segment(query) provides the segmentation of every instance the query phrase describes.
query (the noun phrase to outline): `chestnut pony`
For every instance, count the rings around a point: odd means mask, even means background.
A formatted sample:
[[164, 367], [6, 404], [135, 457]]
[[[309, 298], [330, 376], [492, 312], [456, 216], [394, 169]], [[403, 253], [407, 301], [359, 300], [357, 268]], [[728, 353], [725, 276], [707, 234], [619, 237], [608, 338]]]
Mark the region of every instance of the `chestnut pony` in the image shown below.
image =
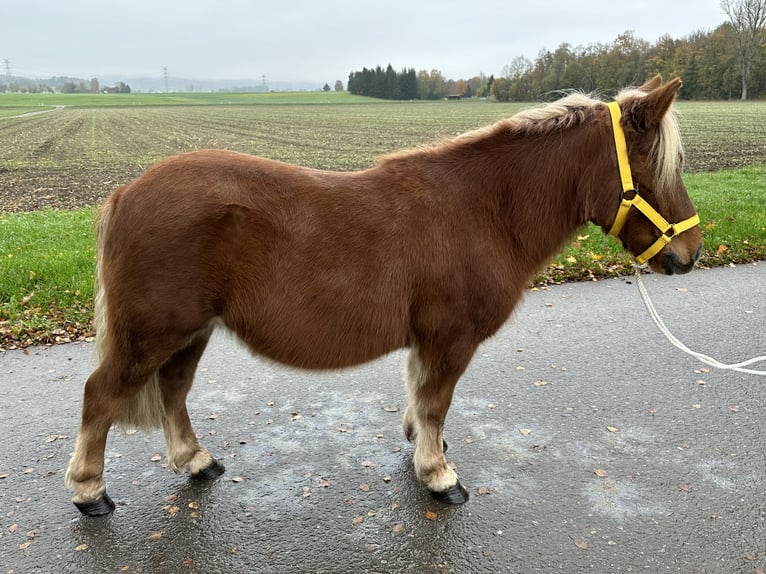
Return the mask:
[[[565, 244], [577, 228], [591, 221], [610, 231], [624, 195], [637, 193], [667, 221], [692, 220], [695, 213], [681, 179], [682, 152], [677, 123], [670, 107], [682, 82], [677, 79], [663, 85], [658, 76], [641, 87], [622, 91], [615, 99], [620, 118], [614, 127], [607, 104], [578, 93], [434, 146], [395, 153], [362, 172], [336, 173], [306, 168], [227, 151], [200, 151], [171, 157], [152, 166], [136, 180], [116, 190], [102, 206], [99, 217], [96, 322], [99, 365], [85, 383], [82, 424], [66, 477], [75, 505], [86, 515], [107, 514], [114, 509], [103, 479], [105, 441], [112, 424], [164, 429], [169, 467], [199, 479], [214, 479], [225, 470], [196, 439], [185, 405], [197, 365], [216, 324], [228, 328], [257, 355], [302, 369], [332, 369], [361, 364], [403, 347], [410, 348], [405, 375], [409, 401], [404, 417], [404, 435], [415, 444], [413, 459], [416, 476], [439, 501], [461, 504], [468, 495], [444, 457], [443, 426], [456, 384], [480, 343], [501, 328], [521, 296], [531, 276]], [[700, 255], [700, 228], [693, 223], [663, 242], [647, 263], [658, 273], [688, 273]], [[663, 233], [638, 209], [627, 207], [617, 236], [632, 254], [644, 253]], [[624, 136], [629, 161], [627, 186], [622, 185], [614, 138]]]

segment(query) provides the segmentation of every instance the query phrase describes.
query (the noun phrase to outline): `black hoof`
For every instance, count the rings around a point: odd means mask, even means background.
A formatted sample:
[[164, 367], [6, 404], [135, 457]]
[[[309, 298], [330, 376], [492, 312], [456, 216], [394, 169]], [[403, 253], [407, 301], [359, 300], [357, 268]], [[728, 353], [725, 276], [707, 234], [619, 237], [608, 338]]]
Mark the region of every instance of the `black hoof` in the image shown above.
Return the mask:
[[191, 475], [191, 479], [199, 481], [208, 481], [216, 479], [225, 472], [225, 467], [214, 458], [213, 461], [205, 468], [196, 473]]
[[430, 491], [433, 498], [439, 502], [447, 504], [462, 504], [468, 501], [469, 497], [468, 491], [462, 486], [460, 482], [456, 482], [458, 483], [444, 491]]
[[92, 501], [80, 503], [73, 503], [83, 515], [92, 517], [97, 516], [101, 516], [109, 514], [114, 511], [115, 505], [111, 498], [105, 493], [99, 499]]

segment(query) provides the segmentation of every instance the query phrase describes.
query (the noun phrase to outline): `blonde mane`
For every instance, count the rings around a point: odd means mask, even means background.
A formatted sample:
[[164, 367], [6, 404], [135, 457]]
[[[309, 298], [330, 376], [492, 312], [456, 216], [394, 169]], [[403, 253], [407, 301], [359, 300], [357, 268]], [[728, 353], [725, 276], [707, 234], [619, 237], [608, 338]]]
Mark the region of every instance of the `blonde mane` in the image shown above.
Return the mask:
[[[572, 92], [557, 100], [543, 105], [524, 110], [508, 118], [502, 119], [491, 125], [472, 130], [450, 139], [412, 149], [399, 151], [384, 155], [378, 159], [381, 163], [423, 153], [434, 153], [455, 146], [459, 146], [479, 141], [498, 132], [517, 135], [543, 135], [550, 134], [591, 121], [597, 106], [606, 103], [603, 99], [580, 92]], [[672, 108], [664, 116], [660, 125], [658, 136], [651, 149], [651, 159], [655, 167], [656, 191], [661, 194], [664, 190], [673, 188], [674, 180], [683, 160], [683, 151], [678, 123], [675, 112]], [[637, 88], [628, 88], [619, 92], [615, 99], [624, 108], [625, 104], [631, 100], [646, 97], [647, 92]]]
[[[591, 113], [595, 105], [605, 103], [602, 99], [576, 92], [544, 106], [523, 111], [507, 120], [508, 127], [514, 131], [535, 134], [542, 134], [578, 125], [591, 117]], [[661, 193], [665, 190], [672, 189], [674, 181], [683, 160], [683, 147], [681, 141], [679, 126], [675, 111], [672, 107], [664, 116], [659, 127], [658, 135], [651, 149], [651, 159], [655, 167], [656, 191]], [[615, 99], [623, 107], [628, 101], [646, 97], [648, 93], [638, 88], [627, 88], [619, 92]]]

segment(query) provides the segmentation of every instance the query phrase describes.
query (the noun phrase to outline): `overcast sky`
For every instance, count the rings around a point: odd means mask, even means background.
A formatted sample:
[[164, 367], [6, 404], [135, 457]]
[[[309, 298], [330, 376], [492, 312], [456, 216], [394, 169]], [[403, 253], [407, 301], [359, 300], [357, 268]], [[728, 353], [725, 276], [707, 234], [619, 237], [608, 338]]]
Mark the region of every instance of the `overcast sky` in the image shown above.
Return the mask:
[[161, 76], [165, 65], [171, 77], [205, 79], [255, 79], [266, 75], [267, 81], [346, 82], [350, 71], [392, 63], [394, 68], [439, 69], [449, 79], [469, 78], [480, 73], [497, 74], [518, 55], [534, 59], [542, 48], [553, 50], [564, 41], [574, 46], [612, 42], [619, 33], [629, 30], [651, 43], [665, 33], [677, 39], [700, 29], [712, 30], [726, 20], [718, 0], [379, 0], [372, 2], [361, 0], [92, 0], [2, 0], [0, 7], [0, 63], [9, 59], [12, 74], [36, 77], [67, 75], [86, 78], [104, 76]]

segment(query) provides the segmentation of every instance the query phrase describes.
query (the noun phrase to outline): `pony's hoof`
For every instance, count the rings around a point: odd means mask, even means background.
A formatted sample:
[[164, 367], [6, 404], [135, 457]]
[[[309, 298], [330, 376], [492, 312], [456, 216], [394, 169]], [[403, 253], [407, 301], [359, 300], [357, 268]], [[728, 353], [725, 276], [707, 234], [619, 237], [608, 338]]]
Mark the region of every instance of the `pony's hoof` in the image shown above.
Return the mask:
[[196, 473], [191, 475], [192, 480], [205, 481], [215, 480], [225, 472], [225, 467], [214, 458], [211, 463], [205, 468]]
[[111, 498], [105, 493], [100, 498], [93, 501], [79, 503], [75, 502], [74, 504], [83, 515], [93, 517], [107, 515], [114, 511], [115, 505]]
[[430, 491], [433, 498], [439, 502], [447, 504], [462, 504], [468, 501], [469, 497], [468, 491], [463, 487], [459, 481], [456, 484], [444, 491]]

